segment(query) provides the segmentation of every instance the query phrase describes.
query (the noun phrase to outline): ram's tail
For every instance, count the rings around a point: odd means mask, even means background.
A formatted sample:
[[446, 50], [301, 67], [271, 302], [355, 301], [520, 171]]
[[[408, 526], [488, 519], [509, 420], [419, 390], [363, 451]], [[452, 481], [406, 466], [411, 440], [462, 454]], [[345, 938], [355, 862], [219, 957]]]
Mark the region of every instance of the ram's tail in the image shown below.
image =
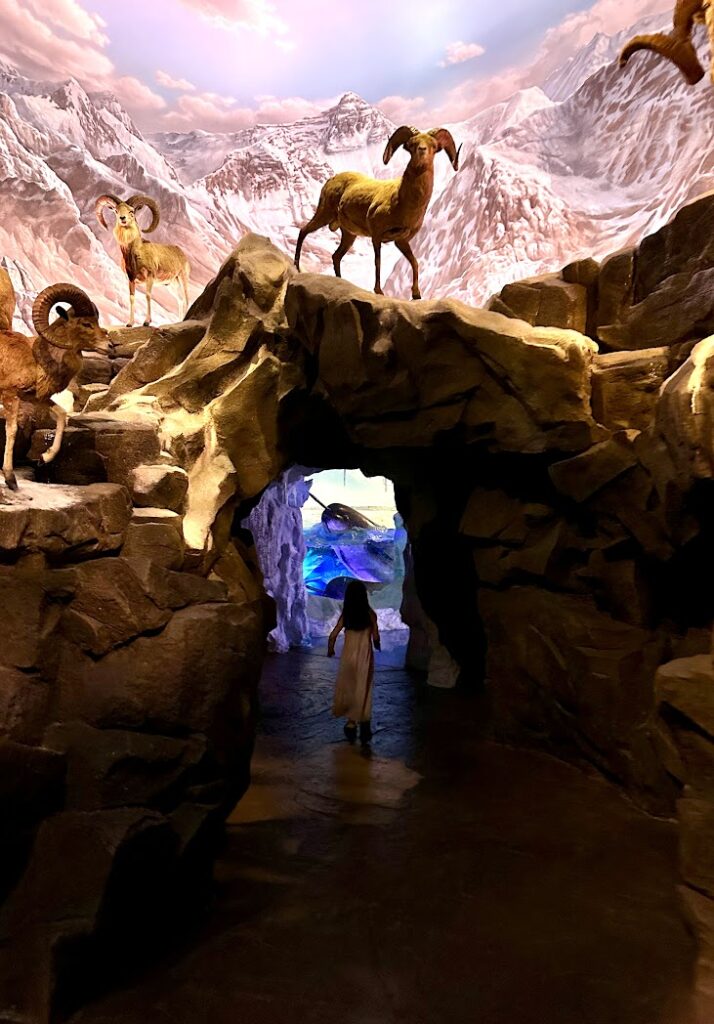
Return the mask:
[[327, 181], [321, 191], [317, 208], [312, 218], [299, 232], [295, 255], [295, 267], [300, 270], [300, 259], [302, 247], [305, 239], [308, 235], [324, 227], [329, 225], [332, 230], [337, 230], [338, 225], [337, 216], [338, 205], [342, 190], [335, 187], [338, 175]]

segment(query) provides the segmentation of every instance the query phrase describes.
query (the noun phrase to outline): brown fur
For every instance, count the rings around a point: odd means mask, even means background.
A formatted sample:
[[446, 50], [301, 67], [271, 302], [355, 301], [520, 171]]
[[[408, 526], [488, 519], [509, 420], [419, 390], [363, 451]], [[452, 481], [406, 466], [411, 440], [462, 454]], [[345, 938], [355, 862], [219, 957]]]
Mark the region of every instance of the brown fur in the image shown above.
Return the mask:
[[[147, 314], [143, 326], [149, 326], [151, 322], [151, 295], [154, 282], [169, 284], [176, 283], [181, 289], [182, 297], [179, 301], [181, 317], [185, 316], [189, 302], [188, 290], [190, 270], [189, 260], [179, 246], [144, 241], [136, 218], [137, 210], [128, 203], [119, 201], [111, 207], [117, 215], [113, 232], [121, 252], [123, 266], [129, 282], [130, 306], [130, 318], [127, 326], [133, 326], [136, 283], [145, 284], [147, 300]], [[101, 209], [98, 213], [100, 222], [104, 225]]]
[[408, 243], [421, 228], [433, 190], [434, 178], [433, 161], [439, 150], [448, 149], [454, 168], [458, 170], [458, 154], [450, 135], [442, 129], [427, 133], [401, 128], [394, 133], [385, 151], [384, 162], [388, 162], [393, 153], [395, 139], [410, 153], [410, 161], [401, 179], [381, 181], [356, 172], [342, 172], [330, 178], [322, 188], [317, 209], [313, 217], [299, 233], [294, 263], [300, 270], [300, 256], [304, 240], [307, 235], [325, 226], [342, 231], [342, 242], [333, 256], [334, 273], [339, 277], [342, 257], [349, 251], [357, 236], [371, 237], [375, 251], [375, 293], [382, 294], [380, 275], [380, 250], [383, 243], [393, 241], [409, 261], [413, 271], [412, 298], [420, 298], [418, 282], [418, 264]]
[[97, 316], [78, 316], [70, 309], [65, 318], [60, 316], [44, 330], [43, 336], [31, 337], [9, 330], [0, 331], [0, 399], [5, 410], [6, 430], [6, 443], [3, 470], [7, 486], [13, 490], [17, 489], [12, 457], [20, 401], [37, 406], [49, 406], [58, 422], [57, 437], [48, 457], [42, 460], [48, 463], [55, 456], [61, 442], [66, 416], [63, 410], [51, 402], [52, 396], [64, 390], [79, 372], [82, 365], [81, 350], [108, 351], [108, 333], [99, 325]]
[[637, 36], [630, 40], [621, 52], [619, 63], [621, 67], [625, 66], [633, 54], [641, 50], [650, 50], [672, 61], [682, 73], [690, 85], [695, 84], [703, 78], [705, 73], [691, 39], [693, 27], [696, 22], [706, 22], [712, 51], [711, 76], [714, 82], [714, 14], [707, 0], [677, 0], [673, 16], [673, 27], [670, 33], [657, 33]]
[[9, 275], [4, 268], [0, 268], [0, 330], [11, 330], [12, 326], [16, 303], [16, 299], [14, 289]]

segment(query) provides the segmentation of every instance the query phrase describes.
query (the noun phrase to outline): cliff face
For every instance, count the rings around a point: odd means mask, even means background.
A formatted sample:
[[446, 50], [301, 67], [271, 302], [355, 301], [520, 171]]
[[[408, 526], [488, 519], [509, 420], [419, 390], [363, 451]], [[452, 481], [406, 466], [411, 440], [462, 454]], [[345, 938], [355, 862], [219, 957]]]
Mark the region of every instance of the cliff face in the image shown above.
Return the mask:
[[[297, 273], [286, 256], [262, 237], [246, 236], [181, 324], [142, 333], [143, 345], [69, 427], [48, 486], [27, 481], [0, 511], [0, 556], [9, 643], [0, 652], [2, 755], [8, 764], [5, 900], [0, 933], [14, 952], [1, 963], [0, 988], [6, 1003], [35, 1021], [72, 1006], [79, 967], [91, 955], [99, 982], [111, 966], [113, 950], [166, 914], [166, 907], [201, 897], [219, 823], [246, 786], [252, 736], [252, 704], [270, 615], [241, 522], [291, 467], [353, 466], [391, 478], [410, 537], [414, 587], [438, 641], [465, 685], [488, 687], [495, 734], [590, 762], [617, 779], [650, 808], [670, 812], [685, 783], [700, 802], [683, 818], [690, 852], [682, 870], [696, 897], [697, 927], [706, 939], [709, 904], [699, 885], [710, 866], [698, 829], [710, 801], [707, 659], [713, 604], [707, 572], [712, 550], [712, 387], [710, 197], [703, 198], [633, 252], [569, 265], [559, 274], [506, 287], [486, 311], [452, 301], [408, 303], [373, 295], [334, 278]], [[81, 884], [56, 868], [82, 857]], [[665, 666], [698, 656], [696, 672]], [[48, 443], [44, 430], [35, 432], [33, 456]], [[676, 713], [658, 716], [660, 700]]]

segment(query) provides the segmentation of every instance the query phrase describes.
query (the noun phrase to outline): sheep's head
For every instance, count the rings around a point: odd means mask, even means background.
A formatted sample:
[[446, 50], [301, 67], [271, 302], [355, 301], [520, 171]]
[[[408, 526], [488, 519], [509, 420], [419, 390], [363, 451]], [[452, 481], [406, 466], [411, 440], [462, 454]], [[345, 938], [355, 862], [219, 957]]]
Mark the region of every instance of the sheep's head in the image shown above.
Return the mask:
[[[74, 351], [91, 350], [106, 353], [110, 351], [112, 346], [108, 332], [99, 325], [99, 313], [95, 305], [83, 290], [74, 285], [61, 283], [45, 288], [37, 297], [33, 305], [32, 314], [33, 325], [38, 335], [53, 346]], [[50, 324], [49, 317], [52, 310], [58, 303], [68, 304], [70, 308], [58, 307], [58, 317]]]
[[97, 199], [95, 206], [95, 213], [100, 223], [104, 228], [108, 228], [104, 215], [107, 208], [113, 211], [116, 217], [115, 230], [129, 234], [135, 231], [142, 231], [137, 221], [137, 214], [143, 207], [147, 207], [152, 213], [152, 219], [150, 225], [144, 229], [148, 233], [153, 232], [159, 224], [160, 216], [158, 205], [154, 200], [149, 197], [138, 194], [130, 197], [125, 202], [111, 194], [104, 194]]
[[449, 131], [443, 128], [433, 129], [427, 132], [421, 132], [416, 128], [408, 126], [402, 126], [393, 133], [384, 151], [383, 160], [385, 164], [389, 163], [395, 152], [401, 146], [409, 152], [412, 164], [418, 167], [430, 166], [433, 162], [435, 155], [442, 150], [446, 152], [455, 171], [459, 168], [459, 155], [461, 147], [457, 148], [453, 137]]

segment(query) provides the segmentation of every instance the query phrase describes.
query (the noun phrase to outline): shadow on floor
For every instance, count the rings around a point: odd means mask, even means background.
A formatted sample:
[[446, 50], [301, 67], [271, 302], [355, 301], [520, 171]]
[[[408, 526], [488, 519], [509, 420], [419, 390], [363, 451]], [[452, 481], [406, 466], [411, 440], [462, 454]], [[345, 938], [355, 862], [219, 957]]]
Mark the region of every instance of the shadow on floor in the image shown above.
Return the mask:
[[225, 850], [217, 870], [217, 896], [210, 915], [188, 949], [157, 968], [131, 990], [116, 993], [74, 1018], [84, 1024], [339, 1024], [689, 1024], [687, 1001], [693, 951], [676, 903], [675, 827], [640, 814], [609, 784], [548, 757], [498, 746], [479, 737], [479, 701], [454, 692], [430, 691], [400, 668], [399, 647], [379, 656], [375, 687], [374, 736], [371, 752], [348, 746], [329, 710], [336, 665], [319, 649], [269, 657], [262, 685], [262, 724], [255, 757], [253, 786], [231, 817]]

